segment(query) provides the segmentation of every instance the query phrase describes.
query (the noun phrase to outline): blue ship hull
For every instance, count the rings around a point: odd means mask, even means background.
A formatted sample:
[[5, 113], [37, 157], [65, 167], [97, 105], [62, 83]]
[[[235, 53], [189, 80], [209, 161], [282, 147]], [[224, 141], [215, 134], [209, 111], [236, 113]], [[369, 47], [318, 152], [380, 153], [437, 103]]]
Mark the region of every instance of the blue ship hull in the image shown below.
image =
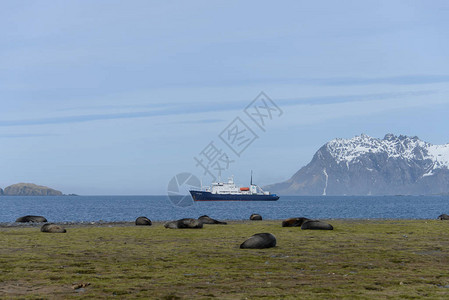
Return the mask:
[[199, 191], [191, 190], [190, 192], [192, 197], [194, 201], [276, 201], [280, 197], [275, 194], [264, 195], [252, 194], [254, 195], [248, 194], [212, 194], [211, 192]]

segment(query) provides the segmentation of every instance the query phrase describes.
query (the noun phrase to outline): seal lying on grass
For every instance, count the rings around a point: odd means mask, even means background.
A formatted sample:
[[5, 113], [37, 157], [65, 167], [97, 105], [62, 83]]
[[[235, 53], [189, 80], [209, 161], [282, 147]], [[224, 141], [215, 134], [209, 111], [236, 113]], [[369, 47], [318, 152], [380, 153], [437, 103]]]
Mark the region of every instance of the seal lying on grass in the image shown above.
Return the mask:
[[23, 216], [18, 218], [15, 222], [25, 223], [28, 222], [38, 222], [36, 223], [43, 222], [47, 222], [47, 219], [42, 216], [26, 215], [28, 216]]
[[250, 216], [250, 220], [262, 220], [262, 216], [259, 214], [253, 214]]
[[166, 228], [173, 229], [185, 229], [189, 228], [194, 229], [198, 229], [203, 228], [203, 224], [200, 220], [189, 218], [184, 218], [186, 219], [182, 219], [175, 221], [171, 221], [164, 224], [165, 229]]
[[248, 239], [240, 245], [241, 250], [242, 249], [262, 249], [266, 248], [275, 247], [276, 245], [276, 240], [275, 236], [270, 233], [257, 233], [259, 234], [255, 234]]
[[146, 217], [142, 216], [140, 217], [138, 217], [135, 222], [135, 225], [144, 225], [151, 226], [152, 224], [151, 220]]
[[206, 215], [202, 215], [204, 216], [201, 216], [197, 219], [199, 220], [204, 224], [222, 224], [224, 225], [228, 223], [224, 222], [213, 219]]
[[445, 214], [443, 214], [439, 216], [438, 219], [441, 220], [449, 220], [449, 215]]
[[301, 229], [304, 230], [308, 229], [313, 230], [333, 230], [333, 226], [327, 223], [317, 220], [308, 220], [301, 225]]
[[301, 218], [290, 218], [283, 221], [282, 222], [282, 227], [299, 227], [305, 222], [309, 220], [311, 220], [310, 219], [303, 217], [299, 217]]
[[66, 229], [65, 229], [61, 226], [51, 223], [47, 223], [49, 224], [45, 224], [40, 228], [41, 232], [52, 233], [66, 233]]

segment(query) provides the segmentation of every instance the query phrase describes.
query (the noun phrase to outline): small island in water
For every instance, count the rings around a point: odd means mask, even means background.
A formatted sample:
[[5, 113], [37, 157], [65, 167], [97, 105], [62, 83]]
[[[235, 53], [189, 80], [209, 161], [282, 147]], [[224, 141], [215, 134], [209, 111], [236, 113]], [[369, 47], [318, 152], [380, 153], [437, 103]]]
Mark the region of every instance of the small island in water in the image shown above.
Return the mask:
[[32, 183], [19, 183], [8, 186], [4, 190], [0, 188], [0, 196], [63, 196], [64, 194], [60, 191], [44, 186], [37, 185]]

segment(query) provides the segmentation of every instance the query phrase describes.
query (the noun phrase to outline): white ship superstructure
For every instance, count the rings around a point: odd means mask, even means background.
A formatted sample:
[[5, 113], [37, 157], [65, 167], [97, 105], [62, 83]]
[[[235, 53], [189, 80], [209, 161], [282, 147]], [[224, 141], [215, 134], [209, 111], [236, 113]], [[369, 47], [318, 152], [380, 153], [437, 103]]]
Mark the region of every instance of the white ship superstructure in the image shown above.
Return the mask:
[[210, 187], [206, 187], [204, 191], [214, 194], [243, 194], [258, 195], [256, 194], [265, 195], [269, 195], [269, 191], [264, 191], [258, 186], [251, 183], [249, 187], [240, 187], [236, 186], [234, 182], [233, 177], [229, 177], [227, 182], [218, 182], [212, 183]]
[[233, 177], [230, 177], [227, 182], [216, 182], [212, 183], [210, 187], [202, 187], [201, 190], [190, 190], [190, 192], [194, 201], [275, 201], [280, 198], [275, 194], [271, 194], [267, 191], [263, 191], [260, 187], [252, 183], [252, 175], [251, 177], [251, 182], [249, 187], [239, 187], [235, 185]]

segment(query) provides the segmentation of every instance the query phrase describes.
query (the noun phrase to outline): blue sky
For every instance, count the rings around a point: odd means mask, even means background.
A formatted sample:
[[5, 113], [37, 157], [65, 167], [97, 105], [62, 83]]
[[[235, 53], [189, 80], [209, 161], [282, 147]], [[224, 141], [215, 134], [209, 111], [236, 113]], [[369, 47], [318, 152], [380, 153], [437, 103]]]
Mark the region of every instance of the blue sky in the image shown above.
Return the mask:
[[[177, 173], [190, 172], [207, 181], [193, 159], [213, 140], [223, 151], [231, 153], [220, 140], [219, 135], [234, 118], [241, 117], [259, 137], [223, 173], [223, 177], [234, 174], [238, 183], [246, 184], [251, 168], [258, 184], [262, 185], [285, 180], [309, 161], [320, 146], [336, 137], [349, 138], [362, 133], [381, 138], [387, 133], [414, 135], [434, 144], [449, 143], [449, 105], [449, 40], [447, 36], [449, 3], [445, 1], [212, 1], [14, 1], [0, 2], [0, 159], [1, 165], [0, 188], [18, 182], [32, 182], [53, 187], [67, 193], [90, 194], [165, 194], [168, 182]], [[282, 109], [283, 114], [267, 123], [266, 132], [259, 129], [242, 111], [262, 90]]]

